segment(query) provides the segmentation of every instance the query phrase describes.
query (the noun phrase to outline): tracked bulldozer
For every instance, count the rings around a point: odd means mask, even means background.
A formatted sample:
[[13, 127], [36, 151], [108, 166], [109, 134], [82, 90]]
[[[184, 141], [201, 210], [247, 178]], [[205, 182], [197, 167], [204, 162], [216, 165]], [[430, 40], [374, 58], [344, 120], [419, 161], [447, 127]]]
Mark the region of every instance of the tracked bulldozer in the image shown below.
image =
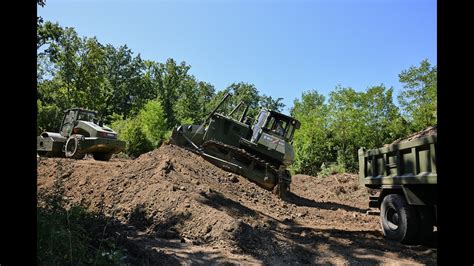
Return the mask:
[[[242, 101], [227, 115], [218, 113], [219, 108], [232, 95], [226, 94], [215, 109], [210, 113], [201, 125], [182, 125], [174, 128], [171, 136], [170, 143], [186, 148], [200, 155], [207, 160], [225, 170], [239, 174], [254, 182], [260, 186], [284, 198], [290, 189], [291, 175], [287, 169], [294, 161], [294, 154], [292, 143], [294, 133], [300, 126], [300, 122], [292, 117], [265, 108], [261, 109], [252, 126], [247, 114], [249, 107]], [[244, 106], [240, 119], [236, 119], [231, 116]]]
[[61, 124], [59, 133], [53, 132], [43, 132], [37, 139], [37, 152], [40, 157], [65, 157], [73, 159], [83, 159], [87, 153], [92, 153], [94, 160], [108, 161], [113, 154], [121, 152], [125, 148], [126, 142], [117, 139], [117, 133], [110, 128], [104, 125], [97, 117], [97, 112], [79, 108], [73, 108], [64, 111], [64, 116]]

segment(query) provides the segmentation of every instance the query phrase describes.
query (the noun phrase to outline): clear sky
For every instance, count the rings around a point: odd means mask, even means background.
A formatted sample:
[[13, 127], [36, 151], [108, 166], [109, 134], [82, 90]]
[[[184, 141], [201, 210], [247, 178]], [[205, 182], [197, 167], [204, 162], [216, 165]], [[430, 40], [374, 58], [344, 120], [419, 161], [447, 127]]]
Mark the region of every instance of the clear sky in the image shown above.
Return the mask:
[[286, 106], [283, 112], [287, 113], [295, 98], [300, 98], [303, 91], [314, 89], [326, 95], [338, 85], [362, 91], [368, 87], [383, 84], [388, 87], [394, 87], [396, 94], [402, 87], [398, 80], [398, 75], [402, 70], [418, 65], [425, 57], [433, 65], [437, 65], [437, 36], [436, 1], [432, 0], [286, 0], [178, 0], [174, 1], [128, 0], [47, 0], [45, 8], [38, 7], [38, 15], [47, 20], [57, 22], [64, 27], [74, 27], [80, 36], [95, 37], [103, 44], [109, 43], [115, 46], [126, 45], [136, 54], [140, 54], [143, 59], [165, 62], [170, 57], [179, 62], [184, 61], [191, 66], [190, 72], [199, 80], [211, 83], [220, 91], [232, 83], [241, 81], [253, 83], [261, 93], [277, 98], [282, 97]]

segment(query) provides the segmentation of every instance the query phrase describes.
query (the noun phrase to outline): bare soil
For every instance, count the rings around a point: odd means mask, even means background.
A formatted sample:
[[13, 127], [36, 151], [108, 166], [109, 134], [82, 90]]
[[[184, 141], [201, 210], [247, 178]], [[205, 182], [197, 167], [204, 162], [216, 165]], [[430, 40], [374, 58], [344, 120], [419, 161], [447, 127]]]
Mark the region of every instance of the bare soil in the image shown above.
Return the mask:
[[127, 248], [130, 264], [142, 263], [172, 265], [207, 264], [283, 265], [292, 264], [437, 264], [437, 247], [404, 245], [384, 240], [381, 233], [378, 216], [366, 214], [368, 201], [368, 191], [359, 185], [357, 175], [340, 174], [322, 178], [303, 175], [294, 175], [290, 195], [286, 201], [240, 176], [226, 172], [209, 163], [196, 154], [172, 145], [165, 145], [160, 148], [145, 154], [134, 160], [115, 158], [108, 162], [96, 161], [90, 158], [75, 160], [60, 158], [41, 158], [38, 164], [38, 205], [47, 204], [41, 199], [45, 196], [60, 196], [69, 204], [80, 204], [90, 211], [103, 216], [107, 223], [103, 230], [104, 234], [113, 235], [118, 242]]
[[386, 144], [385, 146], [396, 144], [409, 142], [409, 141], [413, 140], [418, 139], [425, 136], [437, 134], [437, 125], [433, 125], [433, 126], [428, 127], [423, 130], [414, 133], [403, 139], [398, 139], [394, 141], [394, 142], [390, 144]]

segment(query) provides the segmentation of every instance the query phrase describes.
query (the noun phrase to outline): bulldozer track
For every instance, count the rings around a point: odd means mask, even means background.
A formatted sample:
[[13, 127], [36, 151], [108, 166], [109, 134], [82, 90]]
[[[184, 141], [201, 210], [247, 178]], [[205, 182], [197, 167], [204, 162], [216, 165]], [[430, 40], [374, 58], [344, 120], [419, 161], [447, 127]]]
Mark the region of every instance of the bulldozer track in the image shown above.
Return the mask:
[[262, 167], [266, 167], [278, 177], [278, 170], [272, 165], [266, 161], [252, 154], [251, 154], [244, 150], [230, 145], [225, 144], [221, 142], [212, 140], [210, 140], [203, 143], [202, 146], [204, 149], [212, 145], [225, 149], [229, 150], [242, 156], [245, 157], [250, 160], [255, 162], [255, 164], [258, 164], [264, 166]]

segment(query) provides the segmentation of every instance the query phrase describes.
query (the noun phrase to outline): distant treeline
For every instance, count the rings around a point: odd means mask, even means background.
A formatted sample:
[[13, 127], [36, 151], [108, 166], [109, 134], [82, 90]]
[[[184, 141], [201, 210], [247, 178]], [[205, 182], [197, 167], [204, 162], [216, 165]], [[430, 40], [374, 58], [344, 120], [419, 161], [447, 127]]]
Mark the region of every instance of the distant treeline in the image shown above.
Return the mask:
[[[134, 157], [158, 147], [169, 135], [174, 125], [200, 123], [215, 106], [225, 93], [229, 92], [234, 95], [223, 109], [231, 111], [241, 100], [250, 105], [249, 116], [255, 116], [261, 106], [280, 111], [285, 107], [281, 99], [261, 94], [253, 84], [244, 82], [234, 83], [218, 92], [212, 84], [199, 80], [189, 73], [190, 66], [184, 62], [178, 63], [172, 58], [163, 63], [142, 59], [140, 54], [136, 55], [125, 45], [117, 47], [99, 42], [96, 38], [80, 37], [73, 28], [63, 27], [55, 23], [38, 20], [37, 45], [38, 134], [43, 131], [58, 131], [61, 122], [63, 110], [73, 107], [82, 107], [98, 111], [102, 119], [120, 133], [121, 138], [128, 142], [126, 153]], [[404, 88], [398, 97], [400, 108], [393, 103], [393, 89], [380, 85], [368, 88], [365, 92], [358, 92], [351, 88], [336, 87], [329, 95], [328, 99], [313, 89], [304, 92], [291, 109], [291, 115], [299, 119], [302, 125], [295, 135], [296, 162], [293, 170], [300, 173], [315, 174], [321, 170], [322, 165], [335, 165], [340, 169], [351, 171], [357, 170], [357, 149], [361, 147], [374, 148], [436, 123], [436, 66], [431, 66], [427, 60], [423, 60], [420, 65], [403, 71], [399, 76]]]

